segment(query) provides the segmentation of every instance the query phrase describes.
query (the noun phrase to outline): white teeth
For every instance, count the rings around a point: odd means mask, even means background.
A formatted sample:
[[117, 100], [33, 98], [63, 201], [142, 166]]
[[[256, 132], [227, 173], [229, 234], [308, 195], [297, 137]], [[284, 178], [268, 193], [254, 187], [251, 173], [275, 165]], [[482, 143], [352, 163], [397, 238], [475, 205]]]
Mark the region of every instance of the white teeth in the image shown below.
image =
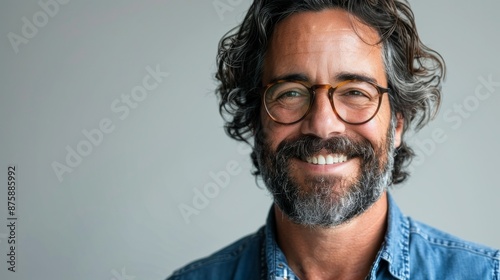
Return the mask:
[[347, 161], [347, 156], [345, 155], [334, 154], [330, 154], [326, 156], [326, 157], [322, 155], [312, 156], [314, 157], [309, 157], [305, 160], [309, 163], [315, 164], [318, 165], [326, 165], [339, 163]]
[[326, 164], [332, 164], [334, 163], [334, 159], [332, 155], [327, 155], [326, 160]]
[[321, 155], [320, 154], [317, 158], [319, 159], [317, 160], [319, 165], [324, 165], [326, 162], [325, 157]]

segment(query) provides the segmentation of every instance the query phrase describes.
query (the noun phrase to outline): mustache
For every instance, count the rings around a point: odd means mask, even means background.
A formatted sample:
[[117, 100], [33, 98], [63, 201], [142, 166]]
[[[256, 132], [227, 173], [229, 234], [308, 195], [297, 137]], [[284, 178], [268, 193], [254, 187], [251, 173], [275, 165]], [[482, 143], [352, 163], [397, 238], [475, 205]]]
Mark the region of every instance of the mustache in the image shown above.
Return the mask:
[[348, 158], [359, 157], [365, 160], [371, 160], [375, 158], [375, 152], [369, 141], [365, 139], [361, 140], [355, 140], [346, 136], [336, 136], [326, 139], [319, 138], [312, 135], [302, 135], [296, 138], [284, 140], [278, 145], [276, 153], [277, 157], [286, 158], [294, 157], [304, 159], [317, 154], [323, 150], [333, 154], [342, 154], [347, 156]]

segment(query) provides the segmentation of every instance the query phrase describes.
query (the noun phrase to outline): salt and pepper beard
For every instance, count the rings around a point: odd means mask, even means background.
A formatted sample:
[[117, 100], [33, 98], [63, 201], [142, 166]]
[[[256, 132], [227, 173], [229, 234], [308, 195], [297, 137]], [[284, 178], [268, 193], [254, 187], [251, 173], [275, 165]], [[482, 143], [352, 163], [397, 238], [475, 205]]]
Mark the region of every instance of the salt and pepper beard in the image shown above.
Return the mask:
[[[378, 147], [373, 148], [368, 140], [357, 140], [351, 139], [346, 136], [337, 136], [327, 139], [306, 135], [290, 140], [285, 140], [278, 145], [276, 151], [272, 151], [262, 131], [257, 134], [255, 140], [255, 150], [263, 180], [274, 199], [275, 203], [290, 220], [297, 224], [313, 227], [317, 226], [326, 227], [333, 227], [347, 222], [365, 211], [379, 199], [390, 184], [394, 162], [394, 137], [396, 120], [393, 116], [388, 132], [386, 141], [378, 143]], [[291, 159], [296, 158], [304, 161], [308, 157], [318, 154], [322, 150], [326, 151], [331, 154], [347, 155], [348, 159], [358, 158], [360, 162], [360, 174], [355, 178], [342, 178], [331, 175], [309, 175], [303, 180], [308, 186], [301, 186], [290, 172], [294, 169]]]

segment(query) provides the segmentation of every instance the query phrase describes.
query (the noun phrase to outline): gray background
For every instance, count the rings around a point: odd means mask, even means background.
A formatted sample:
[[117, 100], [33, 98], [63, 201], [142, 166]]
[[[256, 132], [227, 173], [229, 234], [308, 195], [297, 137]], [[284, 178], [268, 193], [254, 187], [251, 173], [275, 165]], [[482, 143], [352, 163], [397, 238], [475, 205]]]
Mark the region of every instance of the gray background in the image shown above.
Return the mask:
[[[255, 231], [265, 220], [271, 201], [265, 190], [257, 186], [249, 171], [251, 167], [247, 148], [230, 140], [224, 133], [213, 93], [216, 49], [219, 38], [240, 20], [251, 2], [236, 0], [203, 1], [73, 1], [59, 5], [58, 11], [43, 24], [42, 8], [37, 1], [0, 1], [0, 138], [1, 189], [0, 197], [0, 279], [162, 279], [187, 262], [210, 253], [242, 236]], [[430, 126], [411, 138], [420, 148], [410, 181], [392, 192], [406, 214], [459, 236], [495, 247], [500, 247], [498, 215], [500, 211], [500, 192], [497, 180], [500, 136], [499, 125], [500, 86], [493, 87], [488, 97], [480, 101], [474, 94], [482, 78], [500, 82], [499, 1], [485, 0], [478, 2], [449, 0], [443, 1], [411, 1], [423, 41], [441, 52], [448, 64], [448, 77], [444, 86], [444, 98], [440, 114]], [[81, 131], [97, 129], [102, 119], [108, 119], [114, 127], [71, 172], [65, 173], [60, 183], [51, 165], [54, 161], [64, 164], [68, 146], [74, 149], [86, 138]], [[7, 165], [17, 165], [17, 273], [7, 272]], [[239, 165], [238, 173], [231, 174], [229, 183], [207, 200], [208, 204], [186, 223], [179, 211], [180, 204], [191, 205], [196, 192], [215, 182], [209, 174], [224, 171], [230, 163]], [[130, 95], [133, 88], [141, 85], [149, 67], [170, 73], [125, 116], [110, 109], [113, 102], [123, 106], [121, 95]], [[15, 51], [8, 37], [9, 31], [22, 36], [23, 16], [32, 22], [34, 14], [42, 27]], [[429, 145], [433, 133], [441, 133], [440, 143]], [[225, 3], [227, 10], [218, 13], [213, 3]], [[459, 105], [466, 108], [462, 116], [456, 111]]]

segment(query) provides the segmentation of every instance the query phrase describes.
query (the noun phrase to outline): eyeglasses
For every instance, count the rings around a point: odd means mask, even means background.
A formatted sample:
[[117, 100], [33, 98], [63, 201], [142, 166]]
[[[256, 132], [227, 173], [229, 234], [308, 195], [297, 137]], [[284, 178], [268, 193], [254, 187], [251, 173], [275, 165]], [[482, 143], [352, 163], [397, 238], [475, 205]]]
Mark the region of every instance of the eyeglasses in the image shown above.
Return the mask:
[[280, 80], [263, 87], [263, 104], [270, 118], [276, 122], [282, 124], [293, 124], [299, 122], [309, 113], [315, 98], [316, 94], [319, 89], [326, 89], [334, 112], [341, 120], [348, 124], [357, 125], [363, 124], [371, 120], [378, 112], [381, 104], [383, 93], [389, 92], [389, 88], [384, 88], [374, 83], [357, 80], [347, 80], [340, 83], [335, 87], [328, 84], [311, 85], [303, 81], [287, 80]]

